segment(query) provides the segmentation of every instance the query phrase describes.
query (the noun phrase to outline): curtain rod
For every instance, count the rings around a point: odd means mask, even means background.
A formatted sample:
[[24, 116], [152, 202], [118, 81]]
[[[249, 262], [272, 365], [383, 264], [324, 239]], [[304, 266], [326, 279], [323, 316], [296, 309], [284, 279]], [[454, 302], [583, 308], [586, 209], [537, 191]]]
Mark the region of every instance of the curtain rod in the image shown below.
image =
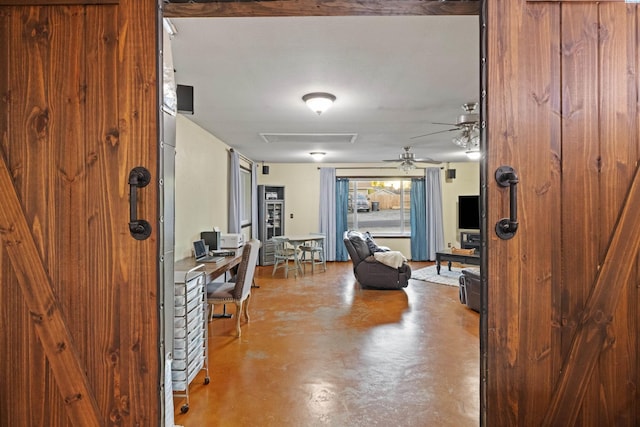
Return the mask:
[[231, 152], [237, 152], [240, 158], [247, 162], [251, 163], [252, 164], [256, 163], [256, 162], [243, 155], [243, 154], [239, 152], [233, 148], [229, 148], [228, 151]]

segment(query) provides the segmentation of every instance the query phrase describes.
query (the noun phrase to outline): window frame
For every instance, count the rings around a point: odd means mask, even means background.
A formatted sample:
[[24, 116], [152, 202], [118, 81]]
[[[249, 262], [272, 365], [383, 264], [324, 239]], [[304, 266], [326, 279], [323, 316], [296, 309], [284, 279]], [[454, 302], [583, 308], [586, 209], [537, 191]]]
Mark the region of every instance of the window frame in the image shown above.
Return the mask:
[[[345, 176], [341, 177], [349, 180], [349, 195], [348, 200], [356, 200], [355, 208], [351, 211], [349, 206], [347, 206], [347, 228], [362, 231], [370, 231], [375, 237], [392, 238], [411, 238], [411, 229], [410, 220], [411, 212], [410, 195], [412, 179], [417, 178], [414, 176], [383, 176], [377, 175], [375, 176]], [[393, 182], [397, 180], [402, 191], [399, 192], [401, 209], [399, 209], [400, 217], [398, 224], [398, 229], [395, 231], [377, 231], [374, 229], [369, 230], [361, 229], [358, 222], [357, 195], [359, 188], [358, 184], [363, 182], [369, 184], [372, 182]], [[404, 209], [405, 203], [408, 203], [408, 207]]]
[[241, 201], [241, 208], [240, 210], [241, 214], [240, 223], [241, 229], [252, 225], [252, 203], [253, 197], [252, 178], [253, 168], [246, 167], [241, 165], [240, 168]]

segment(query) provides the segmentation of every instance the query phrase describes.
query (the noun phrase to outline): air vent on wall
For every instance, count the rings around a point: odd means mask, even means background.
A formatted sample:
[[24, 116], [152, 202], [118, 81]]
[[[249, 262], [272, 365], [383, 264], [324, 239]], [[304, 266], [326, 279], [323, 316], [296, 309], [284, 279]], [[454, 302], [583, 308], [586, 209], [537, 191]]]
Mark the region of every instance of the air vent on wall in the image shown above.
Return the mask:
[[333, 143], [344, 144], [354, 143], [358, 135], [357, 133], [260, 133], [260, 135], [266, 143], [309, 143], [314, 144], [318, 143], [329, 144]]

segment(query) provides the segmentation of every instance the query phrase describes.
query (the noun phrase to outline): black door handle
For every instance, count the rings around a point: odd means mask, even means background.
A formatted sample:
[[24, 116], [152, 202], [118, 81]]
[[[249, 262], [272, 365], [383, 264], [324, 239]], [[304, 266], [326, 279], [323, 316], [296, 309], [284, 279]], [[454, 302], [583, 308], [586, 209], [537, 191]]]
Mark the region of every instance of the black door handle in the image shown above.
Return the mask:
[[130, 186], [130, 193], [129, 197], [130, 209], [130, 214], [129, 229], [132, 236], [137, 240], [145, 240], [150, 236], [152, 231], [151, 226], [146, 220], [137, 218], [137, 189], [145, 187], [149, 184], [151, 177], [150, 172], [145, 168], [140, 166], [133, 168], [130, 172], [128, 182]]
[[510, 187], [510, 196], [509, 194], [510, 205], [509, 218], [503, 218], [497, 222], [495, 227], [496, 233], [501, 239], [506, 240], [511, 239], [515, 234], [518, 228], [517, 211], [517, 186], [519, 179], [514, 169], [509, 166], [501, 166], [496, 170], [495, 177], [498, 184], [503, 187]]

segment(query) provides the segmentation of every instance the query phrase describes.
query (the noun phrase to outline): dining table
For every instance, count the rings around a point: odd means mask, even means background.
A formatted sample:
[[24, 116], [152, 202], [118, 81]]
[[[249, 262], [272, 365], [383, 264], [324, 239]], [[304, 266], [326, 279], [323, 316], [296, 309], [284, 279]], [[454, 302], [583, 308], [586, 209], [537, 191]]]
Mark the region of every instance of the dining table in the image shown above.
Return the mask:
[[[279, 238], [288, 242], [292, 246], [297, 250], [294, 251], [295, 265], [300, 266], [300, 260], [298, 257], [298, 248], [308, 242], [320, 242], [321, 246], [324, 247], [324, 241], [326, 236], [323, 234], [308, 233], [310, 234], [295, 234], [279, 236]], [[300, 269], [300, 273], [304, 274], [304, 270]]]

